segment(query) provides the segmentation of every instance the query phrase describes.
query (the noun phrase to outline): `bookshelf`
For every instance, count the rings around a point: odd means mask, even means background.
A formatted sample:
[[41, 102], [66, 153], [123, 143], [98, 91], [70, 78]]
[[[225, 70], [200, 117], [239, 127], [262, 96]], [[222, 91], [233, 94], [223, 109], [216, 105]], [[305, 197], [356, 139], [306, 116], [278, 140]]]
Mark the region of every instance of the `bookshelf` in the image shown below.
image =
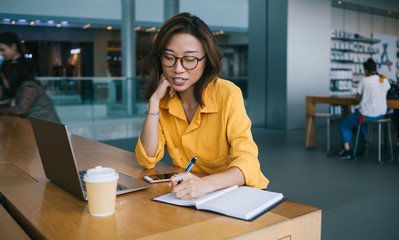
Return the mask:
[[330, 95], [350, 95], [354, 94], [358, 82], [362, 76], [364, 76], [363, 62], [374, 54], [378, 53], [378, 49], [374, 48], [373, 45], [381, 41], [377, 39], [368, 38], [355, 33], [351, 33], [333, 29], [331, 32], [331, 47], [330, 70]]

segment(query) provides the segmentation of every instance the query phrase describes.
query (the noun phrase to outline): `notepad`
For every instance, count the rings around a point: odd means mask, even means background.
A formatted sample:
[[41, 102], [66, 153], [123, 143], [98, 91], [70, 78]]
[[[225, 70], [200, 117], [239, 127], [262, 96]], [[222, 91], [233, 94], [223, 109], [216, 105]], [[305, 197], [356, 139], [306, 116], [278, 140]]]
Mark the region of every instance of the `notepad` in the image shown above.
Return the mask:
[[245, 220], [251, 221], [275, 207], [285, 199], [282, 193], [267, 191], [245, 186], [239, 187], [236, 185], [225, 189], [215, 191], [197, 199], [189, 200], [181, 200], [175, 197], [175, 196], [172, 192], [155, 198], [153, 200], [175, 205], [184, 206], [193, 206], [197, 209], [210, 211], [222, 214], [228, 216]]

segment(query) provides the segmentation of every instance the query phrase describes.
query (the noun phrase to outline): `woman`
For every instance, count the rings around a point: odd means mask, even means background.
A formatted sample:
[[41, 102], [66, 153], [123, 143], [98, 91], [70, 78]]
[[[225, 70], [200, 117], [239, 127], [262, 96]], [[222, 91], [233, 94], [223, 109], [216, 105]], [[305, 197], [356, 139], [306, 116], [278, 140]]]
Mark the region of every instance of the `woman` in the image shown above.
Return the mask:
[[35, 76], [35, 70], [34, 66], [31, 61], [30, 61], [24, 57], [24, 54], [20, 39], [16, 33], [12, 32], [4, 32], [0, 33], [0, 53], [3, 57], [4, 58], [3, 67], [9, 64], [17, 62], [22, 64], [24, 68], [25, 74], [31, 77]]
[[[338, 157], [341, 159], [351, 159], [353, 154], [350, 148], [350, 144], [352, 136], [352, 129], [359, 125], [359, 119], [364, 117], [363, 122], [366, 123], [372, 121], [383, 119], [387, 110], [387, 103], [386, 99], [387, 93], [390, 88], [390, 84], [384, 75], [378, 75], [376, 64], [372, 58], [370, 58], [363, 64], [366, 77], [360, 81], [356, 97], [360, 103], [358, 109], [343, 120], [338, 125], [342, 143], [344, 148], [339, 152]], [[361, 129], [364, 138], [366, 138], [367, 130], [366, 124], [362, 124]]]
[[191, 171], [208, 174], [201, 178], [189, 173], [184, 173], [179, 176], [173, 176], [170, 183], [176, 196], [181, 199], [190, 199], [200, 197], [207, 193], [234, 185], [246, 185], [262, 189], [267, 188], [268, 182], [260, 170], [260, 165], [257, 158], [258, 150], [253, 140], [250, 128], [251, 123], [245, 111], [242, 94], [239, 88], [230, 82], [219, 78], [221, 66], [221, 54], [211, 31], [207, 25], [200, 19], [187, 13], [181, 13], [167, 21], [161, 28], [155, 40], [154, 46], [149, 54], [146, 65], [149, 76], [145, 97], [149, 102], [147, 114], [142, 131], [135, 150], [139, 163], [146, 168], [153, 168], [157, 162], [163, 158], [165, 145], [173, 161], [174, 165], [185, 168], [194, 156], [198, 158]]
[[0, 100], [0, 115], [15, 115], [27, 118], [31, 116], [55, 122], [60, 122], [53, 105], [50, 99], [47, 95], [39, 82], [27, 76], [21, 63], [11, 63], [4, 66], [3, 67], [0, 74], [0, 81], [2, 84], [4, 89], [3, 93], [5, 96], [5, 100]]

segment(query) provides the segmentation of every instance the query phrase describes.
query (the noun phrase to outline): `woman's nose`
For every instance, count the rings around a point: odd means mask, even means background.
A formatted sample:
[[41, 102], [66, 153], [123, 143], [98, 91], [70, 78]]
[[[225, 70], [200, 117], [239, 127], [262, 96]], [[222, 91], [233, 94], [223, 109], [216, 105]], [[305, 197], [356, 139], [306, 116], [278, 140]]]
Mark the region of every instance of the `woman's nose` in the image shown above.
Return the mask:
[[179, 58], [176, 62], [175, 66], [174, 67], [174, 71], [177, 72], [184, 72], [186, 70], [183, 66], [182, 64], [182, 60], [180, 59]]

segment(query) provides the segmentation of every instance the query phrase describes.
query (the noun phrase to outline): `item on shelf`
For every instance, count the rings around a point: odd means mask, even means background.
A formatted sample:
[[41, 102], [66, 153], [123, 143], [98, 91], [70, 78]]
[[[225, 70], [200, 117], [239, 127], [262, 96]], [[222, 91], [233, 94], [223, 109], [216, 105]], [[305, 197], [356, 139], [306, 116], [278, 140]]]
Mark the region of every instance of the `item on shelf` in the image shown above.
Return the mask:
[[[352, 33], [341, 30], [333, 29], [331, 31], [331, 51], [330, 62], [331, 60], [330, 69], [330, 95], [350, 95], [355, 94], [360, 76], [364, 74], [363, 63], [374, 54], [378, 53], [378, 50], [371, 45], [380, 42], [378, 39], [368, 38], [362, 36], [356, 33]], [[377, 64], [380, 61], [376, 61]]]

